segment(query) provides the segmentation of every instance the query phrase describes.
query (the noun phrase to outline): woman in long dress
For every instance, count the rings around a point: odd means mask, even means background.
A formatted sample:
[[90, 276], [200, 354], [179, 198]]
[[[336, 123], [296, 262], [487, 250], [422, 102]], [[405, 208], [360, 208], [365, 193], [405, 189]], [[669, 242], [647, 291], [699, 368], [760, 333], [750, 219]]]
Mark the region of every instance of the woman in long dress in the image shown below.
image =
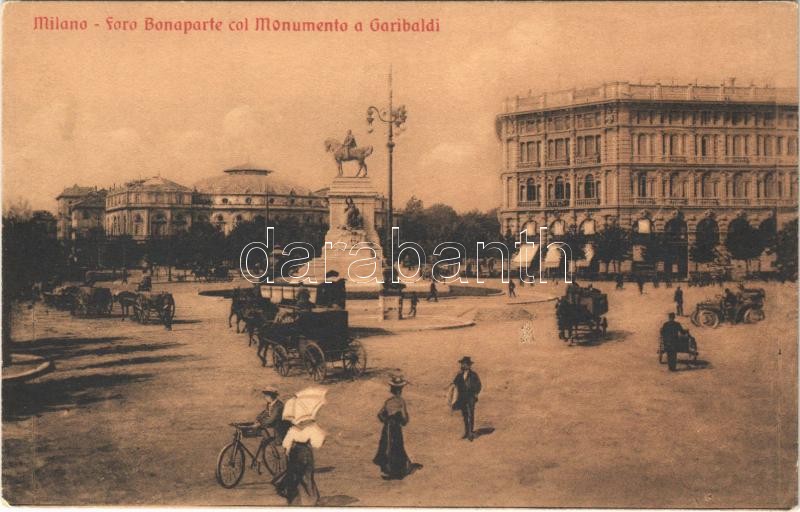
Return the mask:
[[405, 450], [402, 429], [409, 421], [406, 404], [402, 397], [402, 389], [407, 383], [402, 376], [392, 376], [390, 382], [390, 391], [392, 395], [386, 402], [378, 414], [378, 419], [383, 423], [383, 427], [378, 449], [373, 462], [380, 467], [383, 479], [401, 479], [423, 466], [411, 462]]
[[308, 506], [314, 506], [318, 503], [320, 496], [314, 477], [314, 457], [313, 450], [321, 447], [325, 440], [325, 432], [311, 419], [291, 427], [284, 438], [282, 445], [288, 454], [287, 469], [273, 481], [280, 495], [286, 498], [289, 505]]

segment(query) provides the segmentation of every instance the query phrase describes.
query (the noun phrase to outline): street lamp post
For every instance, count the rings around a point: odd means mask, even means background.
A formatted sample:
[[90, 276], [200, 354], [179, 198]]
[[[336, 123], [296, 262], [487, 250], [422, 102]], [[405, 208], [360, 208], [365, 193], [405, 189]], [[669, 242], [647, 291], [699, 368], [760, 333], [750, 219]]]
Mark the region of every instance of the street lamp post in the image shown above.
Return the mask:
[[406, 120], [407, 116], [406, 106], [400, 105], [397, 109], [393, 109], [392, 72], [390, 67], [388, 79], [389, 87], [389, 105], [388, 110], [381, 110], [374, 106], [367, 107], [367, 120], [369, 127], [368, 131], [370, 134], [373, 130], [372, 125], [376, 118], [380, 121], [388, 125], [388, 138], [387, 142], [388, 154], [388, 205], [386, 216], [387, 243], [385, 247], [389, 247], [391, 243], [391, 232], [393, 225], [393, 149], [395, 145], [393, 140], [395, 127], [400, 131]]

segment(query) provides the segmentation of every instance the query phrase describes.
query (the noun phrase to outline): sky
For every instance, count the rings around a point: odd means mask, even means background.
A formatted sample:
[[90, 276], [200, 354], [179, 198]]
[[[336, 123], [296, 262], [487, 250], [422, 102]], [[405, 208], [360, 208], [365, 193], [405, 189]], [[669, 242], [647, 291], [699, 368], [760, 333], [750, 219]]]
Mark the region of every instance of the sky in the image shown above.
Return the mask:
[[[461, 211], [499, 207], [501, 159], [493, 122], [507, 97], [600, 84], [607, 81], [717, 84], [732, 76], [738, 83], [797, 87], [797, 6], [792, 3], [587, 2], [555, 3], [315, 3], [59, 3], [3, 4], [3, 199], [7, 204], [24, 198], [34, 208], [55, 209], [55, 196], [72, 184], [106, 187], [141, 177], [160, 175], [186, 185], [244, 163], [275, 170], [277, 176], [314, 190], [328, 185], [337, 172], [331, 155], [324, 151], [325, 138], [342, 139], [350, 128], [360, 146], [375, 146], [367, 162], [376, 189], [385, 194], [387, 181], [386, 131], [383, 125], [368, 133], [365, 119], [368, 106], [387, 108], [388, 98], [387, 72], [392, 65], [394, 104], [404, 104], [409, 114], [403, 131], [395, 138], [394, 165], [395, 204], [402, 205], [414, 194], [428, 205], [442, 201]], [[289, 21], [348, 21], [348, 33], [255, 32], [253, 26], [256, 16]], [[163, 20], [223, 20], [222, 32], [172, 33], [144, 31], [145, 17]], [[438, 18], [439, 33], [379, 33], [368, 30], [373, 18], [384, 21]], [[33, 30], [36, 15], [88, 21], [85, 31]], [[108, 18], [138, 21], [137, 31], [110, 31], [105, 22]], [[229, 31], [228, 22], [249, 18], [249, 32]], [[364, 32], [353, 31], [355, 21], [365, 22]]]

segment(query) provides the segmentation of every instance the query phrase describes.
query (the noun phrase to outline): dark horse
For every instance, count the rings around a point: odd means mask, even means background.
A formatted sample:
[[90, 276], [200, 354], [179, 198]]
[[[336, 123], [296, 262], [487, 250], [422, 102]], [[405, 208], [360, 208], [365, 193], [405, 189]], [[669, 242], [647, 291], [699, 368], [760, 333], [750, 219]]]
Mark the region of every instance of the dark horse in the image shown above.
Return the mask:
[[134, 314], [134, 320], [136, 315], [135, 305], [137, 301], [138, 295], [137, 293], [129, 291], [121, 291], [114, 296], [114, 301], [119, 303], [121, 308], [122, 314], [122, 322], [129, 315], [131, 308], [133, 308]]
[[373, 153], [373, 146], [358, 147], [350, 150], [348, 157], [345, 153], [345, 148], [341, 143], [334, 139], [327, 139], [325, 142], [325, 148], [326, 152], [332, 152], [337, 165], [338, 172], [338, 176], [343, 176], [342, 162], [354, 160], [358, 161], [359, 165], [358, 170], [355, 176], [360, 177], [363, 170], [363, 177], [367, 177], [367, 167], [365, 159]]

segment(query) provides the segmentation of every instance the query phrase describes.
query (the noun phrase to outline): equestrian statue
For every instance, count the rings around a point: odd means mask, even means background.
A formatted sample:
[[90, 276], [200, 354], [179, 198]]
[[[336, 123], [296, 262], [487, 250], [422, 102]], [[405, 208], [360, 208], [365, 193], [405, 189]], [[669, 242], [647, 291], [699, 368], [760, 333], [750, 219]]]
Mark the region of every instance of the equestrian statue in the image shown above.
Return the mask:
[[343, 142], [341, 143], [334, 139], [329, 139], [325, 140], [325, 148], [326, 152], [332, 152], [337, 166], [339, 177], [343, 176], [342, 162], [356, 160], [359, 166], [355, 177], [367, 177], [367, 171], [366, 158], [372, 154], [373, 150], [373, 146], [357, 147], [356, 141], [351, 131], [352, 130], [348, 130]]

